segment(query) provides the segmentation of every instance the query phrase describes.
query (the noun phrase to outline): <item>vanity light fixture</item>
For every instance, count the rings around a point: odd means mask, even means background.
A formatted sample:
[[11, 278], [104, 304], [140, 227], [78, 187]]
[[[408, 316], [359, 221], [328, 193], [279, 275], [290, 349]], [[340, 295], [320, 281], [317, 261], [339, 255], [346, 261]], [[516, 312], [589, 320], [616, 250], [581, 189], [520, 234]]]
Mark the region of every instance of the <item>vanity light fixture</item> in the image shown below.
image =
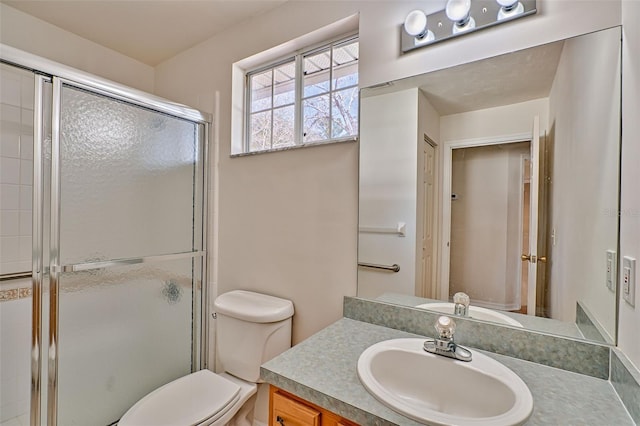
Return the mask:
[[401, 49], [403, 53], [462, 35], [537, 13], [536, 0], [448, 0], [445, 9], [429, 14], [419, 9], [410, 11], [401, 27]]

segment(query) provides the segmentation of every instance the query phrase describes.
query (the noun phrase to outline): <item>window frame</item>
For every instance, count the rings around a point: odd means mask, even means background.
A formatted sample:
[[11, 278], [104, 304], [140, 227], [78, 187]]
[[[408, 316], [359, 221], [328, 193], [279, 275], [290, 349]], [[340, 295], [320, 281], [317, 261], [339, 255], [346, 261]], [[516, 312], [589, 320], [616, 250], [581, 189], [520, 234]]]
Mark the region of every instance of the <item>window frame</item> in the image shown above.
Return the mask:
[[[278, 151], [318, 145], [355, 141], [359, 140], [360, 124], [359, 53], [357, 58], [358, 70], [358, 83], [346, 87], [335, 88], [333, 82], [334, 69], [336, 66], [333, 62], [333, 54], [335, 47], [356, 41], [359, 45], [359, 36], [357, 32], [326, 40], [316, 44], [290, 53], [275, 60], [246, 71], [244, 77], [243, 122], [243, 131], [242, 152], [234, 155], [246, 155]], [[304, 141], [303, 104], [304, 100], [316, 97], [328, 95], [330, 104], [329, 113], [329, 136], [332, 136], [333, 124], [333, 107], [332, 102], [334, 93], [348, 90], [357, 89], [358, 106], [357, 131], [355, 135], [336, 137], [306, 142]], [[271, 70], [271, 106], [256, 113], [269, 111], [271, 115], [270, 147], [265, 149], [251, 150], [251, 117], [254, 113], [251, 108], [252, 98], [251, 77], [257, 75]], [[304, 64], [305, 58], [326, 50], [330, 50], [330, 63], [328, 80], [329, 86], [327, 91], [318, 95], [304, 96]], [[294, 103], [283, 106], [274, 106], [275, 76], [275, 70], [279, 67], [288, 63], [293, 63], [295, 71], [294, 82]], [[294, 139], [290, 145], [277, 147], [273, 146], [274, 111], [292, 105], [294, 109]]]

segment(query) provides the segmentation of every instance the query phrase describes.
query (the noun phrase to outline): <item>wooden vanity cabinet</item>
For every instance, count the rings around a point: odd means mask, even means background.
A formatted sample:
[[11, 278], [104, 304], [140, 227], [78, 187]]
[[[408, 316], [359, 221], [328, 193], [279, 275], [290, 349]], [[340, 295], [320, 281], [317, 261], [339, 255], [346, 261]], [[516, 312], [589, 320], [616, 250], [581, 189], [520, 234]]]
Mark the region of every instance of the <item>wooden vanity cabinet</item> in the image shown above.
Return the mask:
[[358, 426], [358, 425], [318, 406], [274, 386], [270, 386], [269, 411], [269, 426]]

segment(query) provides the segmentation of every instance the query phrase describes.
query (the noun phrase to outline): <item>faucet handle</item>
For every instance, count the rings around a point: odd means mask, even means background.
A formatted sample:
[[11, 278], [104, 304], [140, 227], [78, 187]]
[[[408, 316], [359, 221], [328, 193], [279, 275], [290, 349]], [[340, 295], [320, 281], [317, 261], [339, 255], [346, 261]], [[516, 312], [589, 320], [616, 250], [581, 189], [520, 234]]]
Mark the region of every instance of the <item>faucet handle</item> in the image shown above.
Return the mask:
[[455, 331], [456, 326], [454, 321], [450, 317], [446, 316], [440, 316], [436, 323], [435, 328], [438, 333], [440, 339], [452, 339]]
[[470, 299], [468, 295], [462, 292], [458, 292], [453, 295], [454, 307], [454, 315], [465, 317], [469, 315], [469, 307]]
[[466, 307], [468, 307], [470, 303], [470, 299], [469, 297], [466, 293], [462, 292], [458, 292], [454, 294], [453, 299], [454, 304], [461, 304], [465, 306]]

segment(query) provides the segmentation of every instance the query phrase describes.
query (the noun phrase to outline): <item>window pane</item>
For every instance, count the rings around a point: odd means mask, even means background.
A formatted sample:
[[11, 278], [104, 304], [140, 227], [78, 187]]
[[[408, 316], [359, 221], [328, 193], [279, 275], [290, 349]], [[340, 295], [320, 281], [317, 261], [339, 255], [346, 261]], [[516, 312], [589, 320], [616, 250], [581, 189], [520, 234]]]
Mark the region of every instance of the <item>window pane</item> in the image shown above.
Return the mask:
[[332, 84], [333, 90], [354, 86], [358, 85], [358, 62], [359, 46], [357, 41], [353, 41], [345, 44], [338, 45], [334, 47], [333, 58], [333, 64], [334, 68]]
[[271, 145], [271, 111], [267, 111], [265, 112], [257, 113], [251, 115], [251, 122], [249, 151], [256, 151], [270, 149]]
[[304, 90], [303, 97], [307, 97], [328, 92], [329, 90], [330, 58], [330, 50], [327, 50], [320, 53], [304, 57]]
[[282, 106], [295, 103], [295, 62], [289, 62], [274, 69], [274, 79], [275, 83], [274, 96], [274, 107]]
[[358, 87], [339, 91], [332, 93], [332, 138], [342, 138], [357, 135], [358, 131], [358, 104], [359, 100], [358, 91]]
[[261, 111], [272, 107], [271, 97], [272, 91], [272, 70], [268, 70], [268, 71], [250, 76], [251, 98], [251, 112]]
[[330, 135], [330, 111], [329, 94], [309, 99], [303, 101], [303, 142], [309, 142], [329, 139]]
[[295, 114], [294, 105], [276, 109], [273, 112], [273, 118], [274, 122], [273, 129], [273, 147], [283, 147], [295, 145], [295, 137], [294, 130]]

